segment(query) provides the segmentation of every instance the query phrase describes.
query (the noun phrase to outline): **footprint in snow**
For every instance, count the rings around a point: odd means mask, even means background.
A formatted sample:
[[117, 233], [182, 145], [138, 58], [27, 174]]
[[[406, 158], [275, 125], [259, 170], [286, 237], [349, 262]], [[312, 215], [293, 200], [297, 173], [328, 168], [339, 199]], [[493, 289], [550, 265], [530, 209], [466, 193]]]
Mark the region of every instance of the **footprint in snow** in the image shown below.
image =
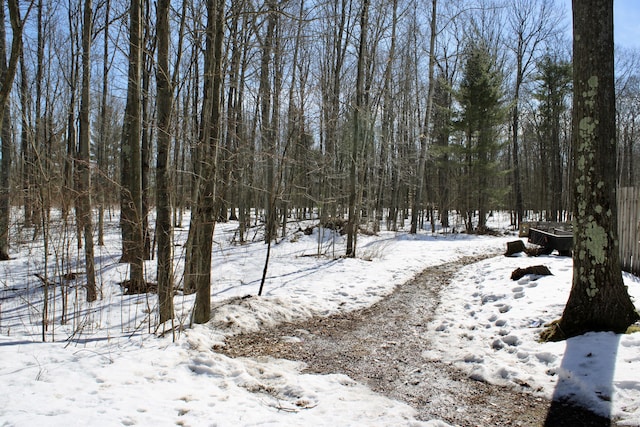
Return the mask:
[[506, 335], [508, 336], [504, 336], [502, 339], [503, 342], [510, 346], [516, 346], [520, 344], [520, 341], [516, 336], [512, 335]]
[[499, 327], [502, 327], [506, 325], [507, 323], [508, 322], [504, 319], [499, 319], [495, 321], [495, 325]]
[[498, 307], [498, 311], [503, 314], [509, 312], [511, 308], [511, 306], [507, 304], [499, 304]]

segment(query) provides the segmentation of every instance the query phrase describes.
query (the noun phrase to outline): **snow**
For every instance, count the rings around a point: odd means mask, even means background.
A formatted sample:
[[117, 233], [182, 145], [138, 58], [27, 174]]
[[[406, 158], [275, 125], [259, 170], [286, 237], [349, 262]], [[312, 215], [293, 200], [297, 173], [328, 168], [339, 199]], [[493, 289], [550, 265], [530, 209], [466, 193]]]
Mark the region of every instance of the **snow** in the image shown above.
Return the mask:
[[[638, 402], [640, 386], [640, 334], [590, 333], [558, 343], [541, 343], [536, 340], [544, 325], [560, 317], [570, 292], [572, 273], [572, 263], [570, 258], [551, 255], [532, 258], [525, 257], [498, 257], [466, 267], [460, 272], [451, 288], [443, 296], [434, 327], [434, 349], [425, 351], [424, 357], [448, 361], [467, 371], [475, 378], [499, 384], [515, 384], [557, 400], [567, 400], [581, 405], [600, 415], [622, 419], [620, 425], [640, 425], [640, 406]], [[552, 276], [526, 276], [516, 281], [509, 280], [512, 270], [532, 265], [545, 265], [551, 270]], [[636, 303], [640, 297], [640, 283], [637, 277], [624, 273], [624, 281]]]
[[[478, 379], [517, 387], [552, 398], [566, 398], [630, 425], [640, 425], [640, 334], [592, 333], [560, 343], [538, 343], [536, 338], [544, 323], [559, 318], [569, 293], [572, 272], [571, 259], [552, 255], [535, 258], [502, 256], [506, 242], [515, 239], [514, 235], [498, 237], [384, 231], [375, 236], [359, 235], [356, 259], [340, 258], [345, 246], [344, 237], [317, 228], [310, 237], [293, 230], [310, 225], [293, 223], [291, 232], [273, 247], [263, 298], [241, 298], [258, 293], [267, 245], [258, 240], [242, 245], [233, 243], [238, 223], [216, 225], [212, 278], [213, 319], [207, 325], [190, 325], [189, 316], [195, 297], [176, 295], [176, 333], [158, 327], [155, 295], [124, 296], [118, 284], [127, 277], [127, 265], [119, 264], [120, 248], [116, 216], [108, 226], [105, 246], [96, 248], [100, 301], [87, 305], [82, 288], [82, 275], [63, 286], [49, 286], [49, 325], [42, 343], [43, 282], [33, 274], [45, 274], [42, 240], [30, 243], [30, 229], [12, 236], [15, 242], [12, 260], [0, 263], [0, 422], [6, 426], [49, 425], [110, 425], [321, 426], [445, 426], [440, 420], [418, 421], [412, 407], [379, 395], [344, 375], [304, 375], [302, 363], [261, 357], [232, 359], [214, 351], [227, 334], [259, 330], [277, 323], [359, 309], [371, 305], [427, 267], [453, 261], [465, 256], [494, 252], [497, 256], [463, 268], [443, 295], [428, 337], [434, 344], [423, 352], [424, 359], [439, 359], [456, 365]], [[47, 267], [50, 283], [62, 283], [60, 262], [81, 258], [74, 241], [59, 228], [52, 231]], [[544, 263], [554, 276], [509, 278], [514, 268]], [[180, 279], [187, 229], [176, 229], [176, 279]], [[627, 274], [624, 279], [634, 297], [640, 296], [640, 281]], [[509, 222], [497, 214], [491, 225], [504, 228]], [[148, 279], [154, 280], [154, 261], [147, 262]], [[65, 323], [61, 318], [66, 300]]]

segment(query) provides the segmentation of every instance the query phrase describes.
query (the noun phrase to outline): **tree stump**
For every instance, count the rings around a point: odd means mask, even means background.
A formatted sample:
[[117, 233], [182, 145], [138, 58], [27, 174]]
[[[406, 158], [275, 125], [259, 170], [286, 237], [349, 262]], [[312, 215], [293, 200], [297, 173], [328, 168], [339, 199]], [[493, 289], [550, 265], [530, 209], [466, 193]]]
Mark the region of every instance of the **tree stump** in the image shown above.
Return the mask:
[[516, 240], [511, 242], [507, 242], [507, 250], [505, 254], [505, 256], [512, 256], [518, 253], [525, 252], [526, 248], [524, 242], [521, 240]]

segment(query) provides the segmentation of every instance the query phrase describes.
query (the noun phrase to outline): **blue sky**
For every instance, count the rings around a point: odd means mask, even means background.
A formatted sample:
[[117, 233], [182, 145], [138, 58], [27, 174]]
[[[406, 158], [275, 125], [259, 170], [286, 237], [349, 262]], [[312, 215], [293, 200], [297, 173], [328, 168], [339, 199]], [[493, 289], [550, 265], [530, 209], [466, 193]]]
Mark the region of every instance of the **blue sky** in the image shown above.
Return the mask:
[[614, 39], [615, 43], [621, 46], [631, 48], [640, 48], [640, 1], [636, 0], [614, 0]]
[[[640, 49], [640, 0], [614, 0], [614, 40], [617, 45], [628, 48], [636, 48]], [[571, 18], [571, 0], [563, 0], [567, 11], [567, 15]]]

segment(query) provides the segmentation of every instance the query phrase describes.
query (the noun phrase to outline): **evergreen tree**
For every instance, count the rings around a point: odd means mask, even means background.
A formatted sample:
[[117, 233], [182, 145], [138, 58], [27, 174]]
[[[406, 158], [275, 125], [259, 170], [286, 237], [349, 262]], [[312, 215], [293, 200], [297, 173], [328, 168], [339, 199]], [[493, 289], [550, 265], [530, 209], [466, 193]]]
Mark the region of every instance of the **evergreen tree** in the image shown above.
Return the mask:
[[485, 41], [471, 41], [467, 49], [463, 76], [458, 95], [461, 111], [460, 125], [465, 135], [465, 141], [462, 148], [463, 160], [463, 172], [465, 185], [462, 189], [463, 207], [466, 212], [466, 223], [468, 232], [473, 230], [472, 219], [474, 212], [478, 210], [478, 231], [482, 232], [486, 227], [486, 219], [491, 199], [496, 193], [488, 188], [493, 183], [492, 178], [497, 176], [499, 172], [497, 157], [500, 146], [498, 138], [497, 126], [502, 122], [504, 111], [501, 98], [502, 75], [497, 66], [495, 57]]

